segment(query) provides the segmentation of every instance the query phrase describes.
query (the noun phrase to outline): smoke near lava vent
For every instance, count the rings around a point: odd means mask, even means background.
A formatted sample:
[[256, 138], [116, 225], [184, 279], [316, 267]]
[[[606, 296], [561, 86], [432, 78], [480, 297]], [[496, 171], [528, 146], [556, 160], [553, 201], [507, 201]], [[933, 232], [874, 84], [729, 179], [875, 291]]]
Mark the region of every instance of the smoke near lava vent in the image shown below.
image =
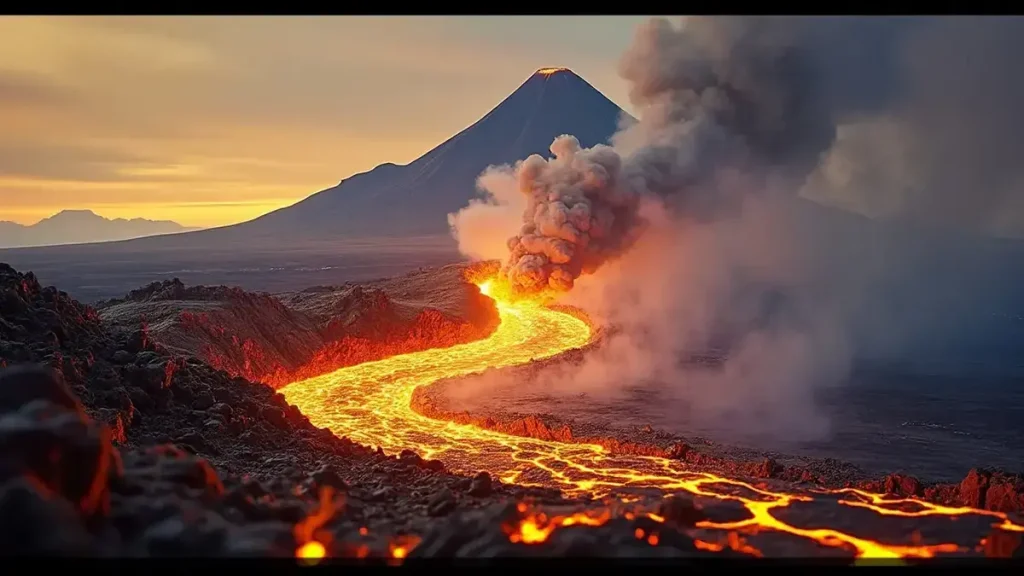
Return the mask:
[[[1015, 39], [1024, 38], [1024, 21], [939, 18], [688, 17], [679, 23], [657, 18], [640, 27], [619, 65], [640, 120], [617, 133], [610, 145], [581, 150], [570, 136], [554, 141], [551, 160], [534, 156], [512, 166], [491, 167], [478, 182], [486, 197], [449, 218], [464, 254], [505, 260], [506, 276], [518, 290], [571, 289], [562, 299], [583, 307], [596, 321], [616, 328], [584, 365], [551, 377], [546, 390], [621, 396], [630, 385], [650, 380], [666, 384], [692, 423], [730, 426], [758, 436], [817, 437], [828, 430], [815, 405], [815, 390], [846, 381], [854, 355], [870, 350], [897, 360], [904, 350], [925, 350], [944, 337], [965, 334], [971, 295], [981, 293], [968, 274], [940, 274], [977, 265], [982, 253], [925, 250], [899, 227], [884, 228], [807, 199], [855, 207], [857, 198], [879, 199], [915, 221], [984, 230], [1024, 181], [1024, 165], [1007, 161], [1024, 131], [1024, 114], [1004, 100], [1024, 86], [1019, 68], [1009, 64]], [[691, 369], [679, 359], [705, 352], [723, 360], [717, 369]], [[972, 55], [986, 56], [987, 67], [968, 64]], [[987, 186], [971, 190], [972, 180]]]
[[[571, 289], [577, 277], [590, 273], [632, 246], [644, 228], [639, 213], [643, 200], [667, 200], [690, 216], [708, 217], [729, 206], [740, 192], [729, 189], [741, 182], [724, 169], [737, 173], [756, 162], [791, 164], [800, 156], [811, 159], [829, 144], [832, 127], [817, 108], [806, 101], [803, 47], [785, 41], [789, 27], [771, 19], [697, 18], [678, 28], [665, 20], [653, 20], [638, 31], [634, 44], [621, 61], [621, 75], [632, 84], [631, 100], [643, 113], [640, 122], [618, 135], [616, 147], [602, 146], [581, 150], [576, 139], [566, 134], [553, 142], [550, 161], [535, 154], [513, 167], [491, 168], [516, 182], [518, 190], [527, 198], [520, 231], [508, 240], [509, 253], [504, 271], [515, 288], [527, 291], [549, 288], [563, 291]], [[488, 187], [492, 179], [480, 179], [485, 190], [494, 197], [500, 196]], [[468, 234], [452, 219], [459, 238]], [[472, 221], [472, 213], [458, 218]]]
[[536, 154], [517, 165], [514, 174], [519, 190], [528, 198], [523, 217], [524, 223], [518, 234], [508, 240], [508, 264], [503, 270], [516, 288], [533, 292], [547, 287], [563, 291], [571, 289], [576, 278], [597, 269], [605, 260], [629, 247], [639, 230], [637, 214], [638, 201], [634, 193], [620, 183], [621, 158], [612, 148], [604, 145], [581, 151], [578, 140], [574, 136], [564, 135], [555, 140], [550, 148], [555, 157], [548, 161]]

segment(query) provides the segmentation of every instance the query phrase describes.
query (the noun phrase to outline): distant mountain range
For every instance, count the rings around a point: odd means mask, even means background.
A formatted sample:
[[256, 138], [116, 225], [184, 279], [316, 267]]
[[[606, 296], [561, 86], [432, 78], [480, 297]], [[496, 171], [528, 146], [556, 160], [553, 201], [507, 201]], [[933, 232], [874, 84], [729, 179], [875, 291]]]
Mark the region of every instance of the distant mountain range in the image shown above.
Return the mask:
[[28, 247], [123, 240], [155, 235], [187, 232], [199, 229], [192, 227], [186, 227], [172, 221], [141, 219], [110, 219], [100, 216], [89, 210], [65, 210], [31, 225], [23, 225], [8, 221], [0, 221], [0, 248]]

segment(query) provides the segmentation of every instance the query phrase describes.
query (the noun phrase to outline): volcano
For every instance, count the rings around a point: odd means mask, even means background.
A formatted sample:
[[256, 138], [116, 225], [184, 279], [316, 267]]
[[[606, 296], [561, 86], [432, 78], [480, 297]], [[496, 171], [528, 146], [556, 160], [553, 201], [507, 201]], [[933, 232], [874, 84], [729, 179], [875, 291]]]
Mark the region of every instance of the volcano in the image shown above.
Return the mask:
[[549, 146], [558, 135], [574, 134], [585, 147], [607, 142], [623, 122], [636, 121], [580, 76], [565, 68], [541, 68], [484, 117], [407, 165], [385, 163], [369, 171], [352, 176], [293, 205], [241, 224], [171, 236], [162, 236], [117, 243], [120, 249], [166, 249], [204, 247], [216, 242], [244, 246], [270, 239], [325, 240], [365, 237], [406, 237], [447, 233], [447, 214], [461, 209], [476, 195], [476, 178], [490, 165], [511, 164], [532, 154], [549, 155]]
[[370, 171], [347, 178], [336, 186], [313, 195], [300, 202], [238, 226], [238, 230], [262, 235], [301, 230], [319, 236], [372, 236], [376, 235], [401, 236], [442, 233], [447, 229], [446, 215], [463, 207], [475, 194], [475, 179], [490, 165], [510, 164], [534, 154], [548, 155], [551, 142], [561, 134], [574, 134], [585, 147], [605, 143], [618, 129], [620, 118], [633, 119], [580, 76], [565, 68], [541, 68], [487, 115], [408, 165], [383, 164]]

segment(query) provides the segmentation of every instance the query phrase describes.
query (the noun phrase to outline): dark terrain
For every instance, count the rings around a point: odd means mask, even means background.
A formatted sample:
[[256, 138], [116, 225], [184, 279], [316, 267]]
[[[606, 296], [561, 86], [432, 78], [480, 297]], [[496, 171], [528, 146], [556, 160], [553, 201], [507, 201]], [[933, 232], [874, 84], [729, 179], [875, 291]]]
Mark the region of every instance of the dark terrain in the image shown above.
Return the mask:
[[243, 286], [248, 290], [274, 292], [301, 290], [311, 286], [335, 285], [397, 275], [425, 266], [441, 265], [458, 260], [454, 242], [446, 235], [425, 238], [344, 240], [340, 239], [315, 241], [293, 240], [285, 236], [266, 241], [232, 243], [226, 242], [200, 248], [173, 248], [154, 250], [138, 246], [135, 241], [0, 250], [0, 260], [20, 269], [30, 269], [46, 284], [59, 286], [78, 300], [89, 303], [123, 296], [129, 291], [154, 281], [178, 278], [188, 285], [218, 285]]
[[821, 395], [818, 411], [829, 417], [831, 432], [827, 439], [808, 441], [787, 441], [744, 434], [727, 421], [714, 426], [687, 420], [685, 399], [674, 399], [670, 386], [638, 385], [608, 397], [532, 385], [519, 378], [501, 381], [500, 385], [481, 384], [474, 380], [446, 383], [434, 392], [445, 403], [476, 414], [494, 416], [510, 411], [520, 414], [559, 414], [562, 419], [608, 431], [606, 435], [619, 436], [622, 430], [645, 425], [682, 437], [699, 437], [746, 448], [750, 454], [784, 453], [812, 459], [837, 459], [854, 465], [865, 475], [879, 476], [894, 471], [942, 482], [958, 481], [972, 468], [988, 466], [1024, 473], [1024, 447], [1019, 440], [1024, 434], [1024, 425], [1017, 416], [1024, 404], [1024, 380], [1017, 378], [971, 378], [864, 369], [855, 373], [848, 384]]
[[[781, 479], [792, 482], [807, 482], [834, 489], [852, 486], [867, 490], [920, 498], [945, 505], [970, 505], [1003, 512], [1024, 513], [1024, 476], [1016, 466], [992, 469], [992, 462], [977, 465], [959, 477], [922, 475], [906, 465], [915, 458], [913, 454], [901, 454], [903, 460], [891, 453], [901, 447], [885, 440], [895, 435], [890, 429], [875, 433], [875, 444], [859, 447], [863, 451], [850, 460], [845, 453], [831, 453], [819, 448], [818, 454], [802, 449], [781, 451], [716, 441], [713, 433], [706, 436], [680, 425], [674, 413], [658, 421], [657, 395], [645, 397], [643, 403], [595, 401], [582, 394], [570, 396], [541, 392], [533, 385], [536, 377], [554, 366], [585, 361], [587, 349], [567, 353], [562, 357], [504, 370], [500, 379], [489, 378], [492, 374], [445, 380], [416, 390], [412, 401], [416, 410], [430, 416], [475, 425], [515, 435], [549, 440], [602, 444], [613, 452], [680, 458], [704, 470], [734, 476]], [[963, 467], [963, 462], [940, 461], [945, 470]], [[984, 478], [982, 493], [976, 490], [979, 476]], [[853, 426], [852, 436], [869, 437]], [[889, 468], [877, 463], [879, 458], [895, 464]], [[862, 454], [874, 448], [874, 462]], [[671, 411], [672, 402], [660, 402]], [[941, 452], [942, 444], [929, 447]], [[600, 346], [599, 339], [590, 346]], [[927, 455], [939, 461], [934, 453]]]
[[178, 278], [135, 289], [124, 298], [102, 301], [96, 305], [102, 319], [110, 325], [128, 329], [146, 325], [151, 336], [172, 353], [187, 357], [198, 357], [213, 367], [276, 388], [291, 382], [320, 375], [339, 368], [415, 350], [448, 346], [485, 337], [493, 329], [496, 317], [492, 302], [463, 280], [467, 265], [456, 264], [434, 269], [425, 269], [389, 279], [337, 286], [322, 286], [274, 295], [221, 286], [185, 286]]
[[[684, 557], [741, 552], [803, 556], [838, 553], [804, 539], [777, 533], [741, 536], [734, 531], [695, 527], [702, 518], [722, 522], [750, 516], [739, 503], [701, 496], [666, 499], [651, 493], [630, 504], [565, 500], [549, 491], [506, 486], [482, 472], [472, 478], [447, 474], [441, 461], [425, 461], [410, 451], [390, 456], [316, 428], [269, 387], [213, 369], [203, 361], [172, 354], [143, 328], [105, 324], [98, 313], [55, 289], [41, 287], [34, 276], [0, 265], [0, 365], [41, 364], [47, 368], [7, 368], [0, 376], [0, 471], [0, 549], [6, 554], [205, 556], [226, 555], [294, 556], [299, 547], [315, 538], [331, 556], [385, 558], [456, 556], [590, 555]], [[964, 554], [1003, 556], [1021, 553], [1019, 534], [990, 528], [996, 520], [977, 512], [956, 522], [944, 517], [890, 518], [884, 527], [829, 498], [775, 513], [795, 521], [913, 545], [914, 538], [957, 543]], [[1020, 510], [1022, 479], [975, 470], [960, 484], [932, 496], [992, 510]], [[922, 493], [920, 482], [892, 476], [878, 487], [894, 493]], [[529, 522], [553, 528], [543, 544], [522, 540]], [[811, 487], [776, 480], [770, 465], [763, 485], [801, 492]], [[586, 509], [592, 521], [569, 526], [568, 515]]]

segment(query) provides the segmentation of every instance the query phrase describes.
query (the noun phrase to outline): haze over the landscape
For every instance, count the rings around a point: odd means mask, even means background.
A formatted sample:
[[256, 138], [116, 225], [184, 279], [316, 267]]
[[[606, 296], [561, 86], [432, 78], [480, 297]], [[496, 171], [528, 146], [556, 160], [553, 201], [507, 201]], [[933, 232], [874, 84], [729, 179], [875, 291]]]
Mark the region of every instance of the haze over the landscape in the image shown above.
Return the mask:
[[627, 100], [624, 84], [616, 76], [615, 63], [641, 17], [503, 17], [438, 18], [386, 17], [10, 17], [0, 20], [0, 196], [0, 219], [28, 225], [64, 209], [89, 209], [104, 217], [172, 220], [186, 226], [210, 227], [244, 221], [299, 200], [342, 179], [387, 162], [407, 163], [481, 117], [540, 66], [570, 66], [622, 106]]
[[[566, 66], [630, 114], [636, 115], [616, 63], [641, 17], [317, 17], [301, 18], [165, 17], [55, 18], [11, 17], [0, 21], [0, 138], [0, 220], [29, 225], [65, 209], [88, 210], [107, 218], [170, 220], [186, 227], [213, 227], [251, 220], [381, 164], [407, 164], [480, 118], [534, 70], [550, 66]], [[952, 107], [1003, 109], [988, 89], [996, 75], [978, 75], [971, 83], [948, 84], [952, 72], [934, 74], [918, 64], [941, 45], [928, 38], [949, 32], [970, 45], [973, 24], [919, 26], [909, 20], [893, 26], [875, 26], [855, 50], [904, 51], [903, 61], [882, 58], [872, 72], [851, 71], [861, 82], [846, 92], [867, 94], [874, 102], [839, 125], [835, 144], [814, 178], [805, 195], [837, 207], [886, 218], [903, 210], [946, 213], [945, 220], [959, 218], [988, 234], [1016, 237], [1024, 235], [1018, 194], [1006, 194], [1001, 181], [992, 180], [971, 205], [946, 200], [966, 195], [949, 192], [941, 205], [903, 190], [914, 178], [959, 191], [963, 174], [916, 174], [912, 169], [913, 139], [950, 142], [945, 133], [956, 129]], [[957, 166], [956, 157], [989, 175], [1003, 170], [1001, 156], [973, 146], [979, 135], [992, 136], [1002, 150], [1013, 149], [1016, 115], [990, 125], [980, 121], [955, 145], [923, 151], [931, 165]], [[899, 66], [918, 69], [906, 102], [883, 103]], [[357, 218], [353, 224], [337, 223], [343, 236], [366, 235], [359, 225], [380, 233], [380, 223]], [[458, 190], [443, 182], [452, 198], [473, 196], [460, 179]], [[957, 70], [970, 63], [964, 50], [946, 62]], [[108, 236], [83, 234], [100, 241], [127, 237], [117, 232]], [[1015, 94], [1015, 84], [1008, 81], [1000, 93]], [[905, 113], [909, 98], [916, 99], [912, 114]], [[66, 241], [44, 238], [23, 245]], [[988, 159], [972, 161], [970, 149]], [[520, 159], [509, 150], [506, 162]], [[268, 33], [280, 41], [265, 43]]]

